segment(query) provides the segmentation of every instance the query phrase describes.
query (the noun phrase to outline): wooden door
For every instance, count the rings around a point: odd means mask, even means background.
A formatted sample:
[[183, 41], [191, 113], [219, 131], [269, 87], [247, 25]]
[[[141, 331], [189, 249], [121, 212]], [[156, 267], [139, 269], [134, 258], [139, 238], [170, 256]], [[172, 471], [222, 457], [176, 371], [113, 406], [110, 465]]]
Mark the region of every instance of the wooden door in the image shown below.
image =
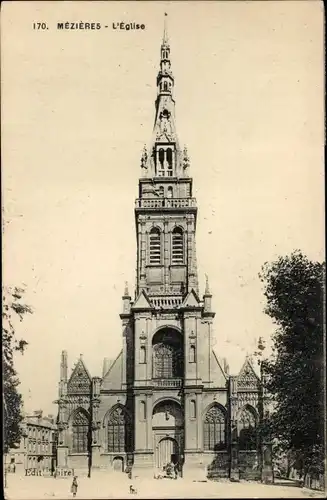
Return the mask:
[[170, 462], [172, 461], [176, 462], [178, 457], [178, 446], [176, 440], [172, 438], [168, 437], [160, 440], [156, 450], [156, 467], [161, 470]]
[[123, 472], [124, 468], [124, 462], [122, 457], [115, 457], [113, 461], [113, 470], [116, 472]]

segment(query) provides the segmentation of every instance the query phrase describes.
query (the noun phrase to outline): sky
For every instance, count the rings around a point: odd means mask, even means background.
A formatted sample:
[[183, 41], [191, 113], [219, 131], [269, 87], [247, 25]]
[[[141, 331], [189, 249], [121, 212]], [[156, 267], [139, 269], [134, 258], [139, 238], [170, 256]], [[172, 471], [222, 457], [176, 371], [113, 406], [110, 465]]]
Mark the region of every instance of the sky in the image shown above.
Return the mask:
[[[26, 287], [25, 298], [35, 312], [17, 325], [17, 334], [30, 342], [25, 354], [16, 359], [26, 411], [40, 409], [55, 414], [61, 350], [67, 350], [70, 370], [81, 353], [92, 376], [101, 376], [103, 357], [115, 358], [122, 346], [121, 297], [127, 280], [134, 295], [136, 244], [134, 221], [134, 201], [137, 196], [141, 149], [151, 141], [164, 12], [168, 12], [168, 28], [175, 85], [177, 131], [181, 145], [187, 145], [191, 161], [190, 171], [199, 208], [197, 231], [197, 257], [201, 296], [207, 273], [213, 295], [215, 352], [228, 359], [231, 373], [238, 373], [246, 355], [254, 351], [259, 335], [265, 338], [269, 347], [274, 325], [264, 313], [265, 299], [258, 274], [263, 264], [300, 248], [311, 260], [324, 260], [324, 225], [323, 6], [321, 2], [6, 2], [2, 8], [2, 191], [6, 222], [3, 247], [3, 284]], [[57, 31], [56, 22], [99, 22], [108, 29]], [[145, 30], [112, 30], [112, 22], [145, 23]], [[33, 22], [47, 22], [48, 30], [33, 30]]]

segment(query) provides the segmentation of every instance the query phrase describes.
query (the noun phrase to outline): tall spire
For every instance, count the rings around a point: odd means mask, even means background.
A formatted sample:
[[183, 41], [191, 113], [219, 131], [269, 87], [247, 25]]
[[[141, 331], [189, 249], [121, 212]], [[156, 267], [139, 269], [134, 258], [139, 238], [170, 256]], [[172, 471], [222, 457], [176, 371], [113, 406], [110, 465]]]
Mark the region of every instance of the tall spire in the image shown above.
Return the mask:
[[167, 95], [172, 95], [174, 81], [171, 70], [170, 53], [170, 47], [168, 38], [167, 23], [167, 13], [165, 13], [164, 22], [164, 27], [163, 38], [161, 46], [160, 65], [160, 70], [157, 79], [158, 95], [162, 94]]
[[161, 45], [165, 45], [169, 46], [168, 36], [167, 23], [168, 14], [165, 11], [164, 18], [164, 27], [163, 40], [163, 44]]

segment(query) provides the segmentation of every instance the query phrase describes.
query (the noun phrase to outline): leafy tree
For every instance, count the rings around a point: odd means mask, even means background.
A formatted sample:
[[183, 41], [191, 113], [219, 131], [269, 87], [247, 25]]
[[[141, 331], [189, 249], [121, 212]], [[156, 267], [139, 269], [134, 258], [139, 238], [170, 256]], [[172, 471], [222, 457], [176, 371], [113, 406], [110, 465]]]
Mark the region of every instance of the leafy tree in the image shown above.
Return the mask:
[[264, 362], [264, 368], [267, 375], [267, 389], [271, 395], [274, 407], [270, 422], [270, 426], [273, 437], [278, 440], [280, 448], [295, 458], [297, 468], [306, 475], [308, 472], [323, 473], [324, 439], [324, 424], [323, 371], [324, 363], [323, 348], [324, 344], [323, 333], [323, 287], [325, 272], [325, 264], [311, 261], [298, 250], [288, 256], [280, 257], [274, 262], [264, 264], [260, 277], [264, 285], [264, 293], [267, 300], [266, 312], [273, 320], [277, 327], [273, 337], [273, 356]]
[[20, 288], [2, 287], [2, 297], [3, 301], [2, 308], [2, 343], [3, 395], [4, 417], [3, 453], [7, 453], [10, 448], [14, 448], [18, 446], [21, 438], [22, 404], [22, 398], [17, 389], [19, 382], [14, 366], [14, 353], [17, 351], [23, 353], [27, 344], [26, 340], [16, 339], [15, 321], [17, 319], [21, 322], [27, 313], [32, 313], [32, 308], [22, 302], [24, 290]]

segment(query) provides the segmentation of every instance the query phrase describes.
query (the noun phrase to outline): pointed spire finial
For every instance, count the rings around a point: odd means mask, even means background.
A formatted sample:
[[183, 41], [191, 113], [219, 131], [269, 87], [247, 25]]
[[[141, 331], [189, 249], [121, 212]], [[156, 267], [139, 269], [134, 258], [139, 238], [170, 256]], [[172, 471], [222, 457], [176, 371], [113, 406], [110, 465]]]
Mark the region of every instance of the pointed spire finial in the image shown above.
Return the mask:
[[129, 296], [128, 283], [129, 282], [125, 281], [124, 295], [125, 297]]
[[83, 357], [83, 354], [80, 354], [80, 358], [82, 361]]
[[163, 41], [163, 45], [168, 45], [168, 38], [167, 23], [167, 19], [168, 15], [165, 11], [164, 18], [164, 26]]

